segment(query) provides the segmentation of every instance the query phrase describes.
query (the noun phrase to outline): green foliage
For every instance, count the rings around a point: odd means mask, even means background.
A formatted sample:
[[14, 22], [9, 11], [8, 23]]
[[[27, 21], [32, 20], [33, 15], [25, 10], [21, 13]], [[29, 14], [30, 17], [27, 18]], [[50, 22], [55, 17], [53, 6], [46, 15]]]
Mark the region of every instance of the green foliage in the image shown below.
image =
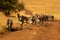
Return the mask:
[[20, 4], [19, 0], [0, 0], [0, 11], [4, 12], [6, 15], [10, 15], [10, 11], [14, 10], [15, 12], [16, 10], [16, 9], [20, 11], [20, 10], [24, 9], [24, 3], [22, 1]]

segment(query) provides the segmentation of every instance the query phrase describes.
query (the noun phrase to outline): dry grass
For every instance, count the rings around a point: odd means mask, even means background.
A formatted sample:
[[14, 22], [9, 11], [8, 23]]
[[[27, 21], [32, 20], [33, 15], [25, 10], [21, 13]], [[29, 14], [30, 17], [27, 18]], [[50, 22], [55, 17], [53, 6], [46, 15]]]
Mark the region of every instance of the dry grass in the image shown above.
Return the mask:
[[[1, 12], [0, 15], [0, 37], [3, 35], [5, 35], [7, 36], [4, 36], [4, 39], [3, 37], [1, 38], [0, 39], [1, 40], [32, 40], [30, 39], [35, 40], [60, 40], [60, 30], [59, 32], [60, 28], [60, 20], [59, 23], [55, 21], [50, 23], [51, 22], [44, 23], [44, 25], [42, 26], [38, 25], [40, 26], [38, 27], [37, 28], [35, 24], [33, 27], [30, 27], [34, 30], [26, 30], [27, 26], [29, 27], [29, 25], [26, 26], [25, 24], [23, 27], [25, 30], [20, 31], [11, 33], [10, 34], [6, 35], [6, 34], [7, 29], [6, 31], [7, 25], [6, 24], [7, 20], [9, 17], [4, 16]], [[25, 7], [30, 10], [31, 10], [33, 14], [38, 13], [47, 13], [45, 14], [49, 13], [53, 14], [57, 20], [58, 18], [59, 20], [60, 13], [59, 15], [60, 11], [60, 8], [59, 10], [60, 6], [60, 0], [21, 0], [25, 3]], [[10, 16], [10, 19], [12, 19], [14, 23], [13, 25], [13, 29], [14, 27], [15, 29], [19, 27], [20, 27], [17, 17], [15, 18], [11, 18]], [[11, 14], [15, 16], [17, 15], [15, 14]], [[36, 34], [37, 35], [34, 34], [35, 32]], [[45, 9], [47, 10], [44, 10]], [[23, 12], [22, 13], [23, 15]], [[58, 14], [57, 15], [57, 13], [58, 13]], [[36, 31], [37, 31], [37, 32], [36, 33]]]

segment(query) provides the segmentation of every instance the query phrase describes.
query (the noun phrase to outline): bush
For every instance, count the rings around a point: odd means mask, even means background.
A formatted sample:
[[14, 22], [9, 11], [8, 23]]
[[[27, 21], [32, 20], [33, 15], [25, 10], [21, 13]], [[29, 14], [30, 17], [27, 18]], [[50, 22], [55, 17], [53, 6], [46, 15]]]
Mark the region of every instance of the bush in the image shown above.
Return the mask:
[[24, 3], [22, 1], [20, 4], [19, 0], [0, 0], [0, 11], [3, 11], [1, 12], [6, 13], [4, 14], [8, 16], [9, 14], [10, 16], [10, 12], [14, 10], [15, 12], [16, 10], [16, 9], [20, 11], [20, 10], [24, 9]]

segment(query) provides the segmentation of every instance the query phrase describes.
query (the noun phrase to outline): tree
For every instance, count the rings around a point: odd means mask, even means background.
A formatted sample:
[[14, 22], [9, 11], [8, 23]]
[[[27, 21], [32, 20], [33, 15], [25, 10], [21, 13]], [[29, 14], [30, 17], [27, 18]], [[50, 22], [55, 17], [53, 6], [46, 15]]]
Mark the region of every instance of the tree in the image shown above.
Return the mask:
[[19, 2], [19, 0], [0, 0], [0, 11], [4, 13], [5, 15], [9, 16], [11, 11], [14, 11], [12, 10], [16, 11], [16, 9], [20, 11], [20, 10], [24, 9], [24, 3], [23, 2]]

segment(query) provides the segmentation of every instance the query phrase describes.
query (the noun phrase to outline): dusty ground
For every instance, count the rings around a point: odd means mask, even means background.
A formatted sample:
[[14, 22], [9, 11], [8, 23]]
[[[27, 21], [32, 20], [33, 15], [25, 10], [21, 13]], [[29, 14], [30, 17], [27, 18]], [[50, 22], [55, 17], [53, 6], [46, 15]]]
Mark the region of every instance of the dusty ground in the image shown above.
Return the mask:
[[[4, 27], [7, 27], [7, 24], [6, 24], [7, 20], [9, 17], [4, 16], [2, 13], [0, 13], [0, 32], [2, 32], [2, 33], [0, 34], [0, 40], [60, 40], [60, 21], [59, 22], [58, 21], [48, 22], [48, 23], [46, 23], [44, 25], [39, 25], [37, 26], [37, 25], [34, 25], [31, 27], [32, 29], [27, 29], [27, 27], [29, 27], [29, 25], [25, 25], [23, 26], [24, 30], [21, 30], [22, 31], [8, 32], [8, 33], [3, 33], [5, 29], [3, 30]], [[40, 14], [40, 13], [51, 14], [51, 15], [54, 15], [56, 19], [60, 19], [59, 17], [60, 17], [60, 0], [20, 0], [23, 1], [25, 3], [25, 6], [28, 10], [32, 11], [33, 14], [38, 13]], [[10, 17], [10, 19], [12, 19], [14, 24], [13, 23], [14, 27], [17, 27], [17, 26], [19, 27], [19, 23], [18, 23], [18, 20], [17, 17], [16, 18], [12, 18]], [[15, 15], [13, 14], [12, 15], [16, 16], [16, 14]], [[22, 15], [24, 12], [22, 12]], [[46, 9], [46, 10], [45, 9]], [[3, 28], [2, 28], [3, 27]], [[3, 32], [2, 31], [3, 31]]]
[[[10, 32], [0, 37], [0, 40], [60, 40], [60, 23], [56, 21], [52, 22], [47, 22], [43, 25], [38, 25], [40, 26], [34, 25], [31, 27], [33, 29], [27, 29], [26, 25], [25, 24], [24, 30], [14, 32]], [[29, 28], [29, 27], [28, 26], [28, 28]]]

